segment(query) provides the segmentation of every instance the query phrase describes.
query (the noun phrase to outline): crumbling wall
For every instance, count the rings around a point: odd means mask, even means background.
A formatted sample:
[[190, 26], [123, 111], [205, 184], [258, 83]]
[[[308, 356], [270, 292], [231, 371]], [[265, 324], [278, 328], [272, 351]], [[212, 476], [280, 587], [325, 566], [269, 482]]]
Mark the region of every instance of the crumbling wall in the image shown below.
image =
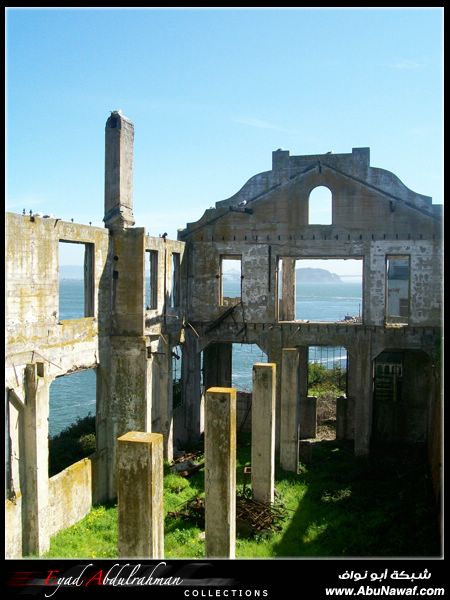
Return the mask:
[[93, 495], [92, 482], [92, 463], [93, 457], [88, 457], [81, 460], [71, 465], [64, 470], [49, 479], [49, 513], [48, 528], [50, 536], [76, 523], [89, 513], [92, 507], [92, 499]]
[[[373, 404], [372, 375], [374, 358], [386, 347], [430, 352], [441, 325], [442, 294], [441, 219], [430, 198], [408, 189], [392, 172], [370, 166], [369, 148], [354, 148], [351, 154], [333, 154], [290, 156], [288, 151], [278, 150], [272, 156], [272, 169], [254, 176], [231, 198], [218, 202], [196, 222], [188, 223], [185, 229], [179, 231], [179, 239], [187, 242], [190, 272], [188, 302], [189, 319], [199, 335], [198, 344], [203, 348], [212, 343], [257, 343], [277, 366], [277, 445], [279, 440], [281, 356], [282, 349], [302, 346], [333, 345], [348, 348], [348, 391], [349, 419], [346, 431], [354, 432], [356, 452], [364, 454], [370, 450]], [[278, 309], [278, 288], [285, 286], [278, 268], [279, 258], [294, 259], [321, 258], [344, 258], [361, 259], [363, 263], [362, 306], [362, 322], [320, 323], [315, 324], [293, 319], [295, 295], [288, 299], [292, 305]], [[408, 315], [402, 324], [389, 322], [386, 305], [387, 289], [387, 257], [400, 255], [408, 257], [410, 266]], [[230, 312], [220, 302], [220, 259], [229, 255], [240, 255], [242, 260], [242, 302]], [[309, 195], [318, 186], [326, 186], [332, 194], [331, 225], [309, 224]], [[423, 367], [422, 380], [426, 380], [427, 366]], [[411, 392], [418, 395], [420, 386]], [[404, 419], [413, 428], [411, 419]]]

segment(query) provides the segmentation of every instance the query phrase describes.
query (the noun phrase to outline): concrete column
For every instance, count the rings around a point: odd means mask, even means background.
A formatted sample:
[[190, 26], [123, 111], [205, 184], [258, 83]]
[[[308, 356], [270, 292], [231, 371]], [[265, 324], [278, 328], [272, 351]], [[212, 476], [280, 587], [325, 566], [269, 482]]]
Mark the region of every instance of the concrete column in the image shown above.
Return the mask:
[[276, 365], [272, 363], [255, 363], [253, 367], [252, 427], [251, 471], [253, 496], [255, 500], [266, 503], [274, 503], [275, 450], [275, 410], [276, 388]]
[[299, 439], [315, 437], [316, 433], [317, 405], [317, 400], [312, 400], [307, 396], [308, 390], [308, 346], [300, 346], [298, 349], [299, 358], [298, 381], [299, 407]]
[[112, 336], [109, 340], [106, 352], [104, 347], [105, 341], [101, 341], [100, 357], [104, 358], [97, 371], [97, 408], [96, 415], [97, 437], [97, 444], [99, 459], [95, 476], [97, 482], [96, 487], [101, 499], [113, 499], [117, 496], [116, 475], [116, 464], [117, 438], [130, 430], [151, 431], [148, 421], [148, 404], [151, 400], [147, 386], [147, 354], [146, 341], [144, 337], [120, 336]]
[[336, 440], [342, 440], [347, 439], [347, 396], [339, 396], [336, 400]]
[[206, 393], [205, 412], [205, 543], [207, 558], [235, 558], [236, 502], [236, 390], [232, 388], [213, 387], [208, 389]]
[[356, 455], [368, 455], [370, 448], [370, 442], [372, 423], [373, 389], [373, 379], [370, 343], [358, 345], [358, 349], [348, 353], [348, 390], [349, 400], [354, 402], [354, 451]]
[[185, 427], [184, 436], [186, 440], [193, 441], [197, 441], [200, 437], [203, 431], [203, 406], [201, 400], [201, 356], [197, 346], [197, 341], [193, 333], [187, 330], [185, 334], [185, 341], [182, 347], [182, 384], [184, 419]]
[[279, 321], [291, 321], [295, 320], [295, 296], [296, 278], [295, 267], [296, 259], [288, 257], [286, 258], [282, 258], [282, 298], [280, 303], [279, 316]]
[[304, 397], [300, 397], [299, 420], [300, 418], [299, 431], [299, 438], [304, 439], [315, 438], [317, 433], [317, 397], [309, 396]]
[[118, 525], [119, 529], [118, 550], [119, 558], [164, 558], [164, 521], [163, 498], [163, 435], [154, 433], [136, 432], [132, 431], [118, 438], [117, 472], [118, 492]]
[[297, 472], [299, 457], [298, 451], [299, 435], [299, 350], [296, 348], [283, 348], [282, 353], [281, 396], [280, 450], [280, 462], [283, 470]]
[[280, 446], [280, 434], [281, 412], [281, 348], [277, 347], [275, 348], [271, 348], [268, 353], [268, 363], [276, 363], [276, 391], [275, 414], [275, 451], [279, 454]]
[[164, 459], [169, 461], [173, 461], [173, 391], [171, 345], [161, 336], [158, 353], [154, 353], [152, 364], [152, 431], [156, 431], [163, 434]]
[[203, 365], [204, 371], [204, 384], [206, 390], [211, 387], [230, 387], [232, 378], [232, 343], [212, 343], [204, 349]]
[[47, 524], [48, 498], [48, 428], [49, 406], [49, 383], [45, 378], [44, 363], [26, 364], [25, 373], [25, 407], [23, 413], [24, 434], [23, 441], [25, 466], [21, 483], [22, 494], [22, 510], [23, 552], [25, 556], [32, 554], [41, 555], [48, 550], [50, 541]]
[[132, 198], [133, 156], [134, 134], [134, 124], [118, 111], [113, 111], [107, 120], [105, 128], [105, 214], [104, 218], [105, 226], [111, 229], [122, 229], [134, 225]]

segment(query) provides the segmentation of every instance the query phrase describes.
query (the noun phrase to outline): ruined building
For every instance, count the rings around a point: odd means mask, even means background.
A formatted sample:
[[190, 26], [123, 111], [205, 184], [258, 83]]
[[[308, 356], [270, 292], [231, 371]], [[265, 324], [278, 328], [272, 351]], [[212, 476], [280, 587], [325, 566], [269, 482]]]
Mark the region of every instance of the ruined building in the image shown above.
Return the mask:
[[[130, 430], [162, 432], [166, 459], [172, 459], [173, 446], [202, 435], [203, 390], [211, 386], [231, 386], [232, 343], [256, 343], [277, 366], [277, 451], [290, 441], [284, 438], [282, 423], [288, 398], [281, 396], [282, 348], [299, 348], [298, 391], [293, 404], [301, 409], [307, 398], [308, 346], [343, 346], [348, 356], [347, 394], [338, 412], [338, 429], [342, 438], [353, 440], [356, 455], [368, 454], [373, 444], [427, 442], [436, 490], [440, 484], [440, 404], [439, 347], [441, 336], [441, 207], [433, 205], [430, 198], [409, 190], [392, 172], [370, 166], [369, 148], [354, 148], [351, 153], [295, 156], [284, 150], [273, 151], [271, 170], [252, 176], [237, 193], [179, 231], [178, 241], [148, 236], [144, 227], [135, 227], [132, 198], [134, 124], [116, 111], [105, 122], [105, 229], [31, 215], [6, 214], [6, 494], [6, 556], [41, 554], [48, 549], [50, 535], [84, 517], [94, 502], [115, 498], [116, 438]], [[49, 384], [57, 377], [84, 368], [96, 369], [96, 453], [48, 479]], [[315, 324], [295, 319], [295, 260], [302, 258], [349, 258], [361, 260], [363, 276], [361, 320]], [[85, 245], [85, 318], [61, 321], [58, 314], [58, 245], [61, 240]], [[312, 190], [323, 185], [331, 192], [331, 223], [310, 224], [308, 206]], [[172, 349], [182, 347], [182, 403], [173, 412]], [[231, 299], [224, 294], [224, 261], [233, 261], [241, 276], [240, 295]], [[145, 266], [150, 270], [151, 292], [146, 301]]]

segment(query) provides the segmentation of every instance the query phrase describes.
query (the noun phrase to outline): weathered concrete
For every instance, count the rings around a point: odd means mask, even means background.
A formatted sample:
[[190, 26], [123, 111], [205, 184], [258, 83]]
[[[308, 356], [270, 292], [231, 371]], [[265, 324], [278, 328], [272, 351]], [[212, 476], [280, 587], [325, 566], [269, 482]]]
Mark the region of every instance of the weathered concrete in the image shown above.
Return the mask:
[[151, 388], [147, 388], [147, 393], [151, 395], [152, 400], [151, 413], [151, 424], [149, 424], [148, 430], [159, 432], [163, 434], [164, 459], [171, 461], [173, 458], [173, 394], [172, 365], [171, 346], [168, 341], [164, 336], [160, 336], [155, 344], [152, 344], [148, 351], [150, 358], [147, 364], [147, 368], [151, 370]]
[[283, 348], [282, 354], [281, 391], [281, 417], [280, 440], [280, 462], [283, 470], [297, 472], [299, 459], [298, 451], [299, 433], [299, 350], [296, 348]]
[[311, 396], [300, 397], [299, 416], [299, 438], [302, 439], [315, 438], [317, 431], [317, 397]]
[[296, 262], [295, 258], [290, 258], [286, 257], [281, 259], [282, 266], [281, 277], [281, 288], [282, 298], [280, 299], [279, 314], [279, 321], [291, 321], [295, 320], [295, 301], [296, 279], [296, 275], [295, 270]]
[[211, 387], [207, 390], [205, 406], [205, 557], [210, 558], [235, 558], [236, 519], [236, 390], [232, 388]]
[[84, 517], [90, 512], [93, 503], [92, 470], [92, 465], [93, 457], [80, 460], [49, 479], [48, 525], [49, 535], [53, 535], [59, 531], [68, 527], [76, 523]]
[[174, 435], [182, 441], [199, 439], [204, 430], [204, 416], [203, 412], [204, 408], [201, 399], [201, 357], [197, 343], [197, 339], [192, 330], [188, 329], [185, 334], [185, 341], [182, 347], [182, 389], [184, 409], [184, 425], [183, 430]]
[[367, 352], [355, 352], [350, 351], [348, 354], [349, 372], [349, 394], [354, 398], [355, 414], [354, 450], [356, 455], [367, 455], [370, 450], [370, 444], [372, 417], [372, 403], [373, 369], [371, 357]]
[[22, 543], [22, 507], [21, 496], [20, 494], [12, 500], [6, 499], [5, 504], [5, 521], [6, 525], [5, 530], [5, 557], [12, 559], [15, 558], [20, 558], [23, 556]]
[[117, 478], [118, 482], [118, 521], [119, 529], [118, 552], [120, 558], [164, 558], [164, 519], [163, 496], [163, 439], [161, 434], [132, 431], [118, 438]]
[[22, 496], [23, 550], [24, 554], [41, 554], [49, 550], [50, 536], [47, 523], [48, 499], [48, 453], [46, 441], [48, 437], [48, 416], [49, 412], [48, 403], [49, 383], [45, 378], [43, 362], [38, 364], [28, 364], [25, 370], [25, 378], [26, 400], [24, 412], [24, 438], [25, 464], [23, 481], [21, 482]]
[[276, 365], [268, 363], [255, 363], [253, 367], [252, 429], [251, 474], [253, 498], [264, 503], [273, 503], [274, 497], [275, 453], [275, 408], [276, 386]]
[[134, 142], [134, 124], [118, 111], [113, 111], [107, 121], [105, 128], [105, 226], [112, 229], [134, 226], [134, 221], [132, 205], [133, 146]]

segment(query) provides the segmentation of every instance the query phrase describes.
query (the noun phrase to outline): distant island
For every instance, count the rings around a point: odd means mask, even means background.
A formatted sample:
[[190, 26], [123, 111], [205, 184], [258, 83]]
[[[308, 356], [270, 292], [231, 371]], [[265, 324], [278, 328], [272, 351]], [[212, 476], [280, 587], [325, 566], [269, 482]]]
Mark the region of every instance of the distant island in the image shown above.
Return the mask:
[[[335, 283], [342, 282], [342, 279], [336, 274], [320, 268], [300, 268], [296, 270], [297, 280], [300, 280], [306, 283]], [[76, 265], [60, 265], [60, 271], [59, 275], [60, 279], [73, 279], [82, 280], [84, 277], [84, 271], [83, 267]], [[239, 279], [240, 277], [240, 272], [229, 271], [227, 277]]]
[[320, 268], [300, 268], [296, 270], [297, 280], [301, 280], [306, 283], [333, 283], [342, 282], [341, 278], [336, 274]]

